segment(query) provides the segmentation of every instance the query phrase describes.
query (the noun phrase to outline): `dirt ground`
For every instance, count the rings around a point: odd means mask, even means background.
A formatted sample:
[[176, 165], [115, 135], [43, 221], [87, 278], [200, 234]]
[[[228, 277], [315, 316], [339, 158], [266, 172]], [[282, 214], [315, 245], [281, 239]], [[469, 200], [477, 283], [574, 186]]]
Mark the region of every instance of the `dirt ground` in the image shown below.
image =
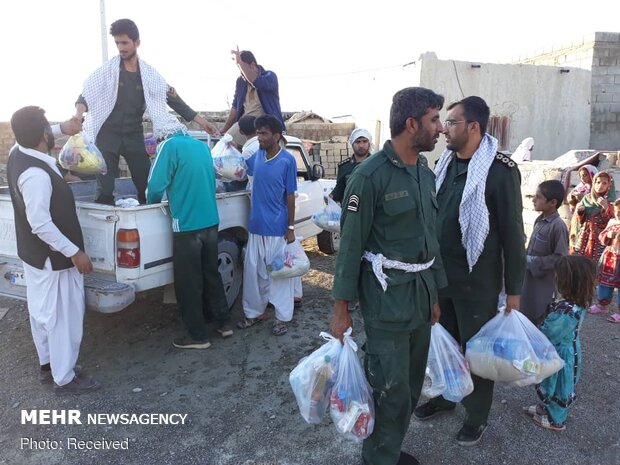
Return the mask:
[[[118, 314], [87, 313], [80, 364], [103, 383], [101, 391], [83, 396], [55, 397], [50, 387], [38, 384], [38, 363], [31, 337], [25, 303], [0, 297], [0, 465], [23, 465], [87, 464], [264, 465], [359, 464], [360, 446], [339, 437], [329, 419], [316, 426], [306, 424], [301, 417], [287, 379], [297, 361], [320, 345], [319, 331], [327, 331], [332, 302], [330, 295], [334, 257], [321, 254], [312, 240], [304, 243], [313, 267], [304, 278], [304, 306], [296, 314], [285, 337], [272, 337], [268, 321], [223, 340], [213, 333], [211, 349], [203, 351], [174, 350], [170, 342], [183, 331], [176, 305], [162, 305], [162, 290], [152, 291]], [[467, 449], [457, 445], [454, 439], [465, 414], [460, 406], [454, 415], [423, 423], [412, 420], [403, 448], [419, 457], [422, 464], [496, 464], [603, 465], [620, 464], [620, 406], [618, 390], [620, 371], [620, 326], [607, 323], [602, 315], [588, 315], [583, 328], [584, 361], [582, 381], [578, 388], [579, 397], [571, 409], [566, 432], [556, 433], [539, 429], [521, 413], [521, 407], [535, 401], [534, 389], [497, 387], [488, 430], [479, 446]], [[21, 425], [21, 411], [33, 409], [78, 409], [83, 419], [94, 413], [159, 414], [187, 414], [185, 425]], [[126, 440], [127, 450], [69, 450], [70, 440]], [[359, 311], [354, 312], [354, 328], [360, 347], [364, 340]], [[242, 315], [239, 300], [231, 312], [234, 322]]]

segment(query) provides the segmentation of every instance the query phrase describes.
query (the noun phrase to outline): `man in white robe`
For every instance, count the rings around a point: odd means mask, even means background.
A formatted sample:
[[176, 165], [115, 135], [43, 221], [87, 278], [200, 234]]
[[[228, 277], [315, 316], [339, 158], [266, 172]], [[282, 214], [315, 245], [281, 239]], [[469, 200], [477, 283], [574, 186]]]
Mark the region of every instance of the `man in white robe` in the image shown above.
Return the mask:
[[54, 145], [54, 133], [74, 134], [80, 130], [79, 121], [71, 120], [51, 128], [41, 108], [31, 106], [20, 109], [12, 115], [11, 124], [17, 143], [11, 151], [7, 167], [7, 175], [14, 211], [18, 256], [22, 259], [27, 287], [27, 301], [33, 338], [41, 366], [40, 379], [42, 383], [54, 383], [54, 390], [57, 395], [78, 394], [97, 390], [100, 386], [98, 382], [86, 376], [76, 367], [83, 331], [83, 319], [85, 307], [84, 280], [82, 275], [92, 271], [92, 263], [84, 251], [84, 243], [75, 208], [75, 202], [71, 190], [62, 177], [55, 159], [47, 153]]

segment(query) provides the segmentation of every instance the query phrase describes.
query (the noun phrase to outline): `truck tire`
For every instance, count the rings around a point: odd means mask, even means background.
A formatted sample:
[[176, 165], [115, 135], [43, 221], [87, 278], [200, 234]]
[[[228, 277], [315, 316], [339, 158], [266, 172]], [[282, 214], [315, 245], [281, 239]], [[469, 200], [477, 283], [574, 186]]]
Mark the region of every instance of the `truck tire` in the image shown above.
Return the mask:
[[340, 239], [340, 234], [327, 231], [323, 231], [317, 235], [317, 243], [320, 251], [324, 253], [329, 255], [333, 254], [338, 253], [339, 249]]
[[231, 237], [221, 237], [218, 242], [218, 267], [222, 280], [229, 308], [233, 306], [239, 294], [242, 282], [243, 272], [241, 258], [241, 250], [239, 244]]

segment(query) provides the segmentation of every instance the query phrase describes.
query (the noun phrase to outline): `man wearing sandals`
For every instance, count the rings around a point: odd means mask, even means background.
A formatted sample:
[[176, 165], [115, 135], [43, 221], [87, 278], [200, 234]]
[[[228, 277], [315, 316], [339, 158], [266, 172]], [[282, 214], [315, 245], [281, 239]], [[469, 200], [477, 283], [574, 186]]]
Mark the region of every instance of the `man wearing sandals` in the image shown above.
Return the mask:
[[294, 279], [271, 279], [268, 269], [272, 262], [282, 254], [286, 244], [295, 241], [294, 227], [295, 195], [297, 188], [297, 173], [296, 162], [293, 155], [280, 146], [283, 130], [280, 121], [272, 115], [265, 115], [257, 118], [255, 122], [260, 149], [247, 160], [249, 175], [253, 176], [251, 206], [249, 224], [249, 236], [244, 264], [243, 304], [244, 318], [237, 323], [238, 328], [245, 329], [265, 320], [265, 311], [269, 302], [274, 305], [276, 319], [271, 332], [275, 335], [284, 335], [287, 331], [286, 322], [292, 320], [294, 308]]
[[427, 166], [421, 163], [420, 151], [432, 151], [443, 128], [438, 115], [445, 98], [426, 88], [409, 87], [394, 94], [390, 115], [391, 140], [387, 141], [382, 149], [356, 168], [348, 180], [344, 195], [341, 229], [341, 244], [334, 277], [333, 295], [336, 299], [330, 328], [332, 335], [341, 339], [345, 330], [352, 325], [347, 303], [359, 299], [367, 340], [365, 347], [365, 372], [373, 391], [376, 414], [374, 432], [363, 442], [362, 455], [364, 465], [411, 465], [419, 463], [414, 457], [400, 449], [409, 425], [412, 412], [419, 398], [424, 378], [429, 345], [431, 324], [438, 320], [437, 289], [447, 284], [435, 230], [437, 213], [434, 175]]

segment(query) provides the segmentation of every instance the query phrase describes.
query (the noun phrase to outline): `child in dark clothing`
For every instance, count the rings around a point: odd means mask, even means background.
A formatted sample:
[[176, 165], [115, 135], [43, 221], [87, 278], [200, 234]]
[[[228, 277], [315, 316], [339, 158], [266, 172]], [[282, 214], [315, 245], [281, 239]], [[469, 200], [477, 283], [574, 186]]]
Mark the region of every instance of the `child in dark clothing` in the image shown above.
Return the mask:
[[552, 302], [555, 291], [554, 266], [560, 257], [568, 254], [568, 231], [564, 222], [560, 217], [557, 210], [562, 203], [565, 195], [564, 187], [560, 181], [550, 180], [540, 184], [533, 199], [534, 209], [541, 213], [534, 223], [534, 227], [527, 248], [527, 264], [521, 296], [521, 310], [535, 325], [539, 325], [543, 321], [547, 307]]

